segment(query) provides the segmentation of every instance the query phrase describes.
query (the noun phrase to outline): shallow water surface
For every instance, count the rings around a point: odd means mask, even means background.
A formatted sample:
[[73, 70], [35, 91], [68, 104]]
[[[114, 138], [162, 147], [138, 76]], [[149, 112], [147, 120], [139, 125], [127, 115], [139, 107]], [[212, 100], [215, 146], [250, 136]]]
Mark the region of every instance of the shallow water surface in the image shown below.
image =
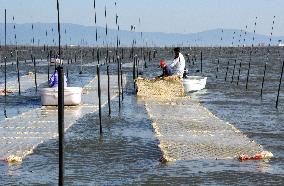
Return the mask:
[[[124, 95], [124, 99], [121, 110], [118, 109], [118, 98], [114, 99], [111, 104], [112, 108], [111, 118], [108, 114], [108, 107], [103, 107], [103, 134], [99, 135], [98, 113], [89, 114], [80, 119], [65, 132], [65, 185], [139, 185], [143, 184], [150, 185], [156, 184], [161, 185], [232, 185], [280, 185], [284, 183], [284, 159], [283, 138], [284, 134], [283, 119], [284, 98], [282, 89], [279, 108], [275, 109], [275, 90], [277, 89], [278, 75], [273, 74], [271, 69], [267, 75], [268, 80], [264, 90], [263, 99], [259, 97], [261, 82], [261, 78], [255, 78], [261, 76], [262, 66], [257, 63], [260, 57], [254, 59], [251, 80], [247, 91], [245, 87], [247, 60], [247, 56], [243, 56], [244, 65], [240, 83], [236, 84], [237, 75], [232, 83], [224, 80], [226, 68], [226, 58], [221, 60], [218, 78], [216, 80], [216, 61], [210, 58], [217, 59], [220, 55], [209, 50], [204, 51], [203, 74], [209, 78], [205, 90], [190, 94], [193, 99], [200, 100], [201, 103], [218, 117], [234, 125], [250, 138], [263, 145], [264, 149], [272, 152], [276, 158], [265, 161], [254, 161], [240, 162], [236, 160], [209, 160], [205, 159], [180, 161], [169, 163], [160, 163], [161, 152], [158, 146], [159, 142], [156, 137], [143, 102], [138, 101], [133, 91], [131, 67]], [[58, 179], [58, 143], [56, 139], [52, 139], [41, 144], [35, 149], [34, 153], [26, 157], [21, 164], [10, 165], [0, 161], [0, 185], [57, 185]], [[77, 78], [79, 67], [75, 65], [69, 72], [74, 86], [83, 84], [96, 73], [94, 67], [86, 68], [84, 80]], [[147, 64], [148, 68], [144, 68], [143, 75], [151, 77], [161, 73], [157, 66], [159, 59], [157, 58]], [[17, 106], [28, 102], [25, 108], [40, 106], [39, 97], [35, 97], [28, 100], [18, 97]], [[187, 64], [192, 74], [199, 75], [196, 70], [200, 68], [200, 63], [197, 59], [195, 65]], [[158, 56], [170, 60], [171, 56], [167, 51], [161, 50]], [[273, 68], [279, 69], [280, 64], [274, 61]], [[230, 68], [230, 79], [232, 75], [233, 62]], [[228, 55], [226, 51], [222, 51], [224, 56]], [[11, 108], [16, 107], [11, 103]], [[10, 115], [17, 115], [16, 112]]]

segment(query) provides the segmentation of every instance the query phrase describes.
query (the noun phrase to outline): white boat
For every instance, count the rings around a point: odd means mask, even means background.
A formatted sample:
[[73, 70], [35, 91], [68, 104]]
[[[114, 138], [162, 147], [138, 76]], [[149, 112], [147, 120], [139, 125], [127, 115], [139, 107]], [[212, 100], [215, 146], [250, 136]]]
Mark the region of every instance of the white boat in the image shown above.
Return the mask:
[[185, 78], [183, 78], [183, 83], [185, 92], [192, 92], [204, 89], [206, 85], [207, 77], [197, 76], [188, 76]]
[[[81, 103], [82, 89], [81, 87], [65, 87], [64, 90], [64, 105], [68, 105], [69, 106], [74, 105], [78, 105]], [[57, 106], [58, 104], [58, 88], [42, 88], [41, 93], [41, 101], [42, 105], [47, 106]]]

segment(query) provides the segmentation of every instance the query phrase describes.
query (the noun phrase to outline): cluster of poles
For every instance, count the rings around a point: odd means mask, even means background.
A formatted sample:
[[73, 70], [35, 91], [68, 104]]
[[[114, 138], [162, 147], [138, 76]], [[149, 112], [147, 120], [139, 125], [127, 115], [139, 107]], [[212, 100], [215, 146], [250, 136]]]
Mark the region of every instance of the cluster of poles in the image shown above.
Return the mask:
[[[245, 80], [245, 90], [248, 91], [250, 82], [252, 78], [255, 78], [255, 74], [252, 75], [251, 70], [252, 72], [252, 59], [254, 54], [259, 50], [265, 50], [265, 48], [249, 47], [244, 47], [237, 47], [239, 48], [231, 47], [221, 47], [215, 52], [219, 54], [219, 57], [212, 62], [216, 61], [215, 74], [215, 78], [218, 79], [223, 78], [224, 81], [232, 83], [234, 82], [238, 85], [240, 84], [241, 78]], [[186, 54], [188, 64], [193, 66], [199, 64], [197, 72], [203, 72], [203, 56], [202, 47], [196, 50], [198, 51], [192, 51], [192, 54]], [[267, 72], [269, 69], [269, 62], [272, 62], [271, 53], [273, 51], [269, 51], [269, 54], [265, 53], [263, 57], [265, 61], [263, 67], [262, 74], [256, 77], [261, 77], [260, 96], [262, 99], [265, 87], [265, 83], [267, 79]], [[279, 104], [279, 100], [283, 78], [284, 68], [284, 61], [281, 61], [281, 63], [278, 63], [280, 67], [281, 71], [279, 75], [278, 74], [279, 79], [277, 87], [277, 94], [275, 103], [275, 107], [278, 108]], [[229, 56], [221, 56], [221, 51], [225, 52], [229, 52]], [[200, 57], [199, 63], [197, 63], [197, 56], [201, 56]], [[237, 56], [233, 56], [233, 49]], [[274, 50], [278, 50], [275, 46]], [[259, 57], [263, 54], [261, 54], [256, 57]], [[220, 74], [224, 73], [223, 77]], [[212, 72], [212, 69], [208, 70]], [[213, 49], [207, 49], [210, 50], [215, 50]]]
[[[256, 36], [256, 28], [258, 17], [255, 18], [253, 35], [251, 47], [245, 47], [245, 43], [247, 39], [247, 30], [248, 26], [246, 24], [245, 29], [245, 30], [242, 29], [239, 36], [239, 42], [237, 47], [241, 50], [241, 52], [239, 56], [232, 57], [236, 59], [234, 59], [233, 71], [231, 79], [231, 83], [234, 81], [235, 73], [238, 73], [237, 78], [237, 85], [239, 85], [239, 83], [241, 72], [243, 61], [244, 55], [243, 55], [247, 50], [249, 53], [248, 67], [246, 77], [246, 90], [248, 90], [248, 86], [250, 75], [252, 58], [253, 50], [258, 48], [255, 48], [254, 43]], [[274, 28], [275, 20], [276, 16], [273, 16], [273, 19], [271, 29], [270, 37], [268, 43], [268, 47], [267, 51], [263, 56], [265, 61], [261, 84], [260, 95], [262, 99], [265, 81], [267, 70], [267, 66], [270, 61], [271, 63], [271, 45]], [[282, 64], [281, 72], [279, 82], [277, 93], [276, 102], [275, 106], [278, 108], [280, 91], [282, 82], [284, 64], [284, 60]], [[225, 81], [227, 81], [230, 62], [230, 60], [228, 60], [226, 68], [225, 77]], [[216, 76], [217, 79], [218, 77], [219, 67], [220, 63], [219, 58], [217, 61]], [[234, 32], [233, 36], [232, 47], [234, 46], [234, 42], [236, 38], [236, 33]], [[239, 60], [239, 68], [237, 71], [237, 60]], [[221, 46], [220, 48], [219, 52], [220, 50], [221, 52]], [[255, 50], [255, 54], [256, 52], [258, 50]], [[222, 33], [223, 35], [223, 31], [222, 29]], [[222, 37], [221, 35], [221, 39], [222, 41]]]
[[[59, 144], [59, 185], [64, 185], [64, 68], [63, 64], [59, 64], [59, 65], [55, 67], [58, 73], [58, 122]], [[99, 112], [99, 118], [100, 134], [104, 133], [103, 132], [102, 127], [101, 88], [101, 71], [103, 66], [106, 65], [108, 88], [108, 107], [109, 115], [111, 115], [110, 80], [110, 67], [109, 63], [111, 58], [109, 54], [109, 50], [107, 48], [107, 55], [105, 63], [100, 63], [100, 52], [97, 48], [97, 63], [96, 67], [98, 88]], [[124, 51], [122, 48], [122, 59], [118, 55], [118, 47], [120, 42], [118, 38], [117, 45], [116, 56], [113, 55], [113, 59], [117, 64], [117, 73], [118, 89], [119, 109], [120, 111], [124, 97], [123, 88], [124, 87], [123, 82], [122, 62], [120, 61], [123, 59]], [[47, 69], [48, 78], [49, 80], [50, 68], [52, 58], [58, 58], [61, 62], [62, 56], [61, 36], [60, 23], [60, 17], [59, 1], [57, 0], [58, 26], [57, 24], [58, 38], [58, 52], [49, 51], [47, 57], [48, 62]], [[34, 75], [35, 91], [38, 91], [36, 58], [33, 52], [33, 47], [30, 54], [31, 56], [31, 62], [33, 63], [34, 71]], [[18, 83], [19, 94], [21, 94], [20, 67], [19, 62], [18, 51], [18, 47], [15, 52], [16, 54], [17, 69]], [[7, 58], [5, 55], [4, 59], [4, 63], [5, 85], [4, 89], [5, 95], [5, 104], [6, 106], [7, 88]], [[6, 30], [6, 8], [5, 11], [5, 53], [7, 53], [6, 36], [7, 35]], [[81, 69], [80, 73], [82, 73], [82, 50], [80, 50], [81, 56]], [[70, 60], [69, 57], [67, 61], [69, 67], [69, 60], [72, 65], [72, 57]], [[92, 56], [94, 60], [95, 53], [93, 48]], [[48, 47], [44, 46], [44, 51], [48, 51]], [[77, 57], [75, 53], [75, 62], [77, 61]], [[106, 25], [106, 37], [107, 35], [107, 23]], [[67, 67], [67, 79], [69, 73]], [[94, 9], [95, 7], [95, 0], [94, 2]], [[96, 40], [97, 38], [97, 32], [96, 34]], [[34, 37], [33, 42], [34, 44]], [[118, 28], [119, 31], [119, 25]]]
[[[226, 82], [228, 81], [232, 83], [235, 81], [236, 81], [237, 85], [239, 85], [240, 77], [242, 68], [244, 71], [245, 69], [243, 69], [243, 62], [244, 63], [241, 59], [238, 66], [237, 61], [239, 60], [235, 59], [234, 58], [232, 73], [231, 77], [229, 77], [230, 60], [227, 61], [227, 65], [225, 67], [225, 75], [224, 79]], [[246, 90], [248, 90], [249, 84], [249, 80], [251, 76], [251, 69], [252, 55], [252, 51], [249, 52], [249, 57], [248, 66], [246, 74], [245, 86]], [[277, 93], [276, 104], [276, 108], [278, 108], [280, 91], [282, 82], [283, 73], [284, 65], [284, 60], [282, 63], [281, 71]], [[261, 98], [262, 98], [265, 81], [267, 70], [267, 62], [265, 62], [263, 72], [261, 84], [260, 93]], [[217, 60], [216, 75], [216, 80], [219, 76], [220, 72], [220, 59]], [[233, 79], [237, 76], [237, 80]]]
[[[217, 62], [215, 74], [216, 79], [220, 79], [220, 73], [224, 72], [224, 81], [233, 83], [234, 81], [238, 85], [241, 80], [240, 76], [244, 77], [245, 72], [245, 89], [249, 91], [249, 83], [252, 76], [251, 72], [252, 68], [252, 56], [259, 50], [264, 50], [258, 55], [263, 57], [264, 61], [263, 69], [261, 77], [261, 81], [260, 96], [262, 99], [265, 86], [265, 82], [267, 78], [267, 73], [269, 64], [274, 60], [271, 56], [272, 56], [272, 50], [276, 51], [278, 49], [279, 56], [280, 58], [280, 48], [274, 47], [271, 45], [275, 22], [275, 17], [274, 15], [271, 28], [270, 37], [267, 45], [267, 51], [263, 51], [266, 49], [265, 47], [258, 47], [255, 45], [256, 35], [256, 28], [258, 17], [256, 17], [253, 27], [254, 31], [253, 31], [251, 47], [244, 44], [247, 43], [249, 39], [247, 33], [248, 27], [246, 24], [245, 29], [241, 29], [239, 35], [235, 32], [233, 32], [232, 41], [230, 47], [221, 47], [207, 50], [213, 51], [217, 48], [216, 55], [217, 52], [218, 59], [212, 57], [210, 58], [216, 59]], [[187, 61], [190, 65], [195, 65], [197, 61], [197, 56], [200, 56], [200, 65], [197, 71], [202, 73], [203, 69], [203, 55], [202, 48], [198, 48], [186, 55]], [[284, 61], [281, 61], [280, 65], [281, 71], [279, 77], [277, 93], [275, 104], [275, 107], [278, 108], [279, 103], [279, 99], [284, 70]], [[222, 29], [221, 34], [221, 43], [224, 39], [224, 32]], [[221, 54], [222, 51], [228, 52], [229, 55], [223, 56]], [[222, 60], [226, 62], [226, 64], [221, 64]], [[247, 65], [247, 69], [245, 69], [245, 65]], [[232, 74], [230, 76], [230, 70]], [[247, 64], [244, 63], [247, 61]]]
[[[63, 67], [59, 65], [58, 69], [59, 75], [58, 108], [58, 116], [59, 138], [59, 185], [64, 185], [64, 158], [63, 153], [64, 155], [64, 148], [63, 144], [64, 140], [64, 98]], [[121, 107], [121, 103], [124, 99], [123, 92], [123, 78], [121, 58], [117, 55], [118, 47], [120, 42], [117, 35], [116, 61], [117, 63], [117, 74], [118, 90], [119, 108], [120, 111]], [[101, 70], [102, 64], [100, 63], [100, 59], [99, 50], [97, 50], [97, 79], [98, 85], [97, 92], [98, 90], [99, 110], [99, 118], [100, 134], [104, 133], [103, 132], [102, 125], [102, 119], [101, 96]], [[104, 64], [107, 64], [106, 71], [107, 71], [108, 93], [108, 110], [110, 116], [111, 114], [111, 105], [110, 100], [111, 102], [110, 93], [110, 67], [107, 63], [108, 59], [110, 61], [109, 51], [107, 46], [107, 50], [106, 61]], [[59, 4], [58, 0], [57, 1], [58, 23], [59, 46], [59, 59], [60, 57], [60, 52], [61, 48], [60, 43], [60, 29], [59, 8]], [[94, 0], [95, 22], [96, 25], [96, 4], [95, 0]], [[119, 32], [119, 26], [117, 22], [118, 17], [116, 14], [116, 24], [118, 27]], [[105, 19], [107, 16], [107, 11], [105, 6]], [[107, 24], [106, 20], [106, 38], [107, 36]], [[96, 29], [96, 31], [96, 41], [98, 38]], [[122, 59], [123, 57], [123, 49], [122, 51]], [[82, 67], [80, 72], [82, 74]], [[94, 55], [94, 49], [93, 51], [93, 57]], [[81, 63], [82, 65], [82, 58]], [[115, 5], [116, 7], [116, 2]], [[114, 54], [113, 57], [114, 59]]]

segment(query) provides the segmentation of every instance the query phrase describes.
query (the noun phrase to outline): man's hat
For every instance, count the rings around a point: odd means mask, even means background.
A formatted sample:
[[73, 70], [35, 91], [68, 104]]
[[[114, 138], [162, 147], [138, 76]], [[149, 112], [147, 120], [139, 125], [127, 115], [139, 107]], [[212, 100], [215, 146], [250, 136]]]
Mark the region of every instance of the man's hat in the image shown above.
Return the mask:
[[160, 60], [160, 66], [162, 66], [166, 64], [164, 60]]

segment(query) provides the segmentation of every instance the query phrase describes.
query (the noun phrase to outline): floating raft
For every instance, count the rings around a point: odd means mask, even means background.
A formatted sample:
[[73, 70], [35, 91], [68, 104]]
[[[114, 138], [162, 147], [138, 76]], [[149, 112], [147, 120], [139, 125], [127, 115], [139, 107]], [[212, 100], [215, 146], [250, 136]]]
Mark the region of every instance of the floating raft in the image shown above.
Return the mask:
[[[21, 162], [25, 156], [33, 152], [33, 149], [37, 147], [37, 145], [48, 140], [58, 136], [58, 114], [57, 107], [51, 106], [44, 106], [39, 108], [33, 109], [20, 115], [0, 121], [0, 160], [5, 160], [9, 162]], [[81, 116], [98, 111], [97, 82], [95, 77], [83, 88], [82, 105], [65, 107], [64, 111], [65, 129], [66, 130], [75, 123]], [[106, 96], [102, 96], [102, 106], [107, 103], [107, 77], [106, 75], [101, 75], [101, 87], [102, 95], [106, 95]], [[112, 100], [116, 96], [118, 90], [117, 85], [117, 76], [110, 76], [110, 91]], [[127, 78], [123, 76], [124, 84]]]
[[[159, 100], [152, 99], [151, 93], [142, 97], [145, 102], [145, 106], [150, 118], [157, 137], [160, 142], [159, 146], [163, 154], [162, 161], [192, 160], [201, 159], [229, 159], [238, 158], [241, 154], [245, 154], [252, 156], [263, 151], [263, 147], [250, 139], [232, 125], [220, 119], [215, 116], [203, 106], [189, 97], [174, 97], [170, 88], [168, 93], [166, 90], [164, 95], [160, 95], [165, 99]], [[147, 86], [147, 83], [138, 83], [138, 90], [156, 89], [155, 86]], [[167, 88], [172, 85], [166, 84]], [[152, 90], [148, 92], [156, 92]], [[144, 91], [145, 95], [148, 91]], [[142, 84], [145, 87], [141, 87]]]

